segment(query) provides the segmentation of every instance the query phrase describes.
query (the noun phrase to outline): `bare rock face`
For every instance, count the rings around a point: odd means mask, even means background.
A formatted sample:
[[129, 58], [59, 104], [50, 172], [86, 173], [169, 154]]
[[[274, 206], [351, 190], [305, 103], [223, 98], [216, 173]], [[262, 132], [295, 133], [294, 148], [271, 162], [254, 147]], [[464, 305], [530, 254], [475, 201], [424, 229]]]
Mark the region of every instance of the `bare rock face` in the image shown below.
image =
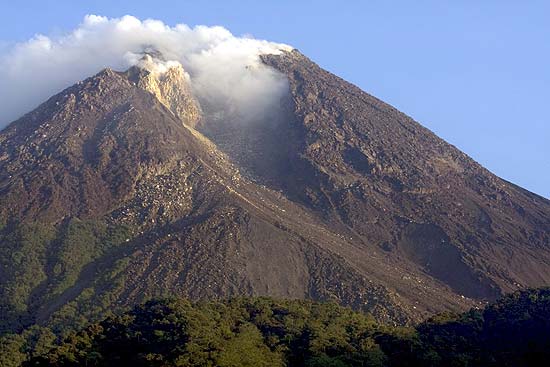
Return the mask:
[[443, 310], [464, 310], [515, 289], [550, 284], [550, 202], [496, 177], [462, 153], [398, 111], [315, 65], [297, 51], [263, 57], [263, 62], [287, 76], [290, 91], [268, 117], [242, 125], [237, 121], [213, 121], [208, 106], [199, 106], [181, 65], [165, 63], [162, 68], [135, 67], [123, 73], [106, 70], [61, 92], [0, 132], [0, 308], [4, 332], [33, 324], [72, 325], [101, 317], [109, 310], [119, 310], [155, 296], [179, 295], [197, 299], [253, 295], [332, 300], [371, 313], [380, 320], [403, 325]]
[[173, 113], [179, 119], [189, 126], [194, 127], [197, 123], [201, 115], [201, 110], [198, 102], [191, 92], [189, 81], [189, 76], [184, 70], [182, 65], [177, 62], [171, 62], [161, 66], [157, 65], [150, 55], [145, 55], [140, 65], [132, 68], [127, 72], [130, 80], [135, 80], [138, 86], [152, 94]]

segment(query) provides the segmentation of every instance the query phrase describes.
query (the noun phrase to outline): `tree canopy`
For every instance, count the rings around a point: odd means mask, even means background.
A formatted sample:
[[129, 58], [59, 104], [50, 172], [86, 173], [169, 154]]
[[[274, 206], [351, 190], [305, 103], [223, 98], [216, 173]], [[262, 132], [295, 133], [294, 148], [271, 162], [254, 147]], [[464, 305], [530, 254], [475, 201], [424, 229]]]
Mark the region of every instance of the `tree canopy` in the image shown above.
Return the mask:
[[461, 314], [440, 314], [413, 328], [397, 328], [379, 324], [371, 317], [331, 303], [318, 303], [300, 300], [277, 300], [269, 298], [239, 298], [226, 301], [192, 303], [182, 299], [152, 300], [123, 314], [110, 317], [60, 339], [50, 329], [35, 326], [21, 334], [4, 335], [0, 340], [0, 365], [5, 366], [196, 366], [249, 366], [253, 367], [300, 366], [316, 367], [373, 366], [541, 366], [550, 358], [550, 288], [519, 292], [506, 297], [482, 310], [474, 310]]

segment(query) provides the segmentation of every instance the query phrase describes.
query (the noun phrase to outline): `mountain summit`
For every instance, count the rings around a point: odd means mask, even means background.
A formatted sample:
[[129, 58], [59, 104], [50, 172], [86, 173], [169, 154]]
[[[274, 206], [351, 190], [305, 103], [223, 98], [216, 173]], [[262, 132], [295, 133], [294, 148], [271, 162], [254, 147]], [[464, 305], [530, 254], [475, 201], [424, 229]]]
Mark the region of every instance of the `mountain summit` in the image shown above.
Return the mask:
[[[286, 92], [245, 119], [240, 110], [228, 108], [232, 99], [205, 99], [180, 64], [157, 60], [150, 54], [124, 73], [107, 69], [59, 93], [0, 132], [0, 287], [3, 330], [14, 330], [34, 323], [56, 325], [84, 323], [156, 296], [175, 295], [201, 299], [254, 295], [331, 300], [371, 313], [379, 320], [403, 325], [443, 310], [463, 310], [517, 289], [550, 284], [550, 201], [500, 179], [407, 116], [330, 73], [295, 50], [261, 56], [262, 66], [285, 81]], [[256, 73], [254, 64], [245, 72]]]

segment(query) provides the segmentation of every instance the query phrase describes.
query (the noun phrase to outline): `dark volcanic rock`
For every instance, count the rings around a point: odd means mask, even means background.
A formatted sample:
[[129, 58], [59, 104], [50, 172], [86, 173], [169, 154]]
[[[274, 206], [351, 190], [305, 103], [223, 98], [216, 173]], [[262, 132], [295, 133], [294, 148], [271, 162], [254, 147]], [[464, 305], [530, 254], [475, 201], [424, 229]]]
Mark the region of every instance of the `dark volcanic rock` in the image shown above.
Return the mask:
[[284, 56], [263, 56], [264, 61], [286, 74], [290, 82], [292, 103], [297, 121], [292, 126], [303, 137], [298, 154], [315, 168], [315, 174], [324, 176], [323, 180], [309, 180], [317, 184], [304, 185], [300, 190], [311, 193], [312, 199], [304, 203], [324, 215], [336, 227], [344, 227], [356, 235], [367, 249], [378, 243], [390, 249], [388, 255], [413, 264], [424, 272], [450, 286], [455, 292], [478, 299], [493, 299], [500, 294], [524, 286], [541, 286], [550, 282], [549, 262], [550, 258], [550, 201], [496, 177], [464, 154], [397, 110], [320, 68], [295, 50]]

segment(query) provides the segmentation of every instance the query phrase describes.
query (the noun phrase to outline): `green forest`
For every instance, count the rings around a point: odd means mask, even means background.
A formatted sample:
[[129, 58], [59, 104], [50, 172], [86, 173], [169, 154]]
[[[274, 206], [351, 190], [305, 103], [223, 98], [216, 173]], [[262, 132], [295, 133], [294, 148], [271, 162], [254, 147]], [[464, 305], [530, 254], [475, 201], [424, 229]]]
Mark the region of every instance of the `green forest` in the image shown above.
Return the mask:
[[6, 334], [0, 340], [1, 355], [0, 365], [4, 367], [17, 366], [246, 366], [254, 367], [297, 366], [317, 367], [372, 366], [543, 366], [550, 358], [550, 288], [519, 292], [505, 297], [481, 310], [474, 310], [461, 314], [441, 314], [413, 328], [384, 326], [378, 323], [371, 317], [331, 303], [318, 303], [300, 300], [279, 300], [268, 298], [241, 298], [220, 302], [204, 302], [194, 303], [180, 299], [153, 300], [120, 315], [110, 317], [101, 322], [92, 324], [77, 332], [66, 332], [64, 337], [57, 337], [51, 329], [35, 326], [20, 334]]

